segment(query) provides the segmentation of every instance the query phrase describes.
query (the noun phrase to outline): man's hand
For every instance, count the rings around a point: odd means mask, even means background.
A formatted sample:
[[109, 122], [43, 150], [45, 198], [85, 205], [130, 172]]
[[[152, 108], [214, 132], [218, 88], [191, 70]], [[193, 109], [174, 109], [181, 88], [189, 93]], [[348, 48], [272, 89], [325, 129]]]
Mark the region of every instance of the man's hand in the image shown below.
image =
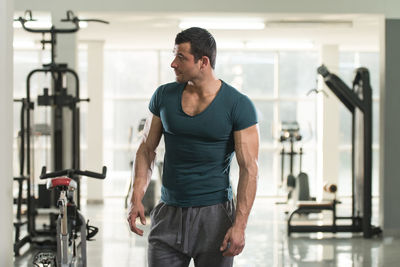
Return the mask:
[[223, 256], [234, 256], [239, 255], [242, 251], [245, 245], [245, 233], [244, 229], [240, 229], [239, 227], [231, 226], [233, 227], [229, 228], [226, 234], [222, 244], [219, 251], [223, 251]]
[[143, 236], [143, 230], [140, 229], [136, 227], [136, 218], [139, 217], [142, 225], [146, 225], [146, 219], [144, 213], [144, 207], [143, 205], [140, 201], [136, 204], [132, 204], [131, 202], [129, 209], [128, 218], [127, 218], [131, 231], [141, 236]]

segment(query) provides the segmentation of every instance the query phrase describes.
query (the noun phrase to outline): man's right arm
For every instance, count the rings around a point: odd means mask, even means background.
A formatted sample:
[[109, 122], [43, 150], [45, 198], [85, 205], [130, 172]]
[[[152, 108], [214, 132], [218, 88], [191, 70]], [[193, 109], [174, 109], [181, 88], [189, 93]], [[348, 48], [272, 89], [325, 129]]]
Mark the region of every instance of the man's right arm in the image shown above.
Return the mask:
[[141, 224], [146, 225], [146, 220], [144, 214], [144, 208], [142, 202], [143, 197], [150, 181], [156, 155], [155, 151], [160, 141], [162, 134], [162, 125], [161, 120], [158, 116], [152, 115], [147, 119], [143, 134], [143, 138], [136, 154], [135, 164], [134, 166], [135, 170], [133, 180], [134, 178], [133, 190], [129, 210], [128, 220], [131, 230], [138, 235], [143, 235], [143, 230], [136, 227], [136, 218], [140, 217]]

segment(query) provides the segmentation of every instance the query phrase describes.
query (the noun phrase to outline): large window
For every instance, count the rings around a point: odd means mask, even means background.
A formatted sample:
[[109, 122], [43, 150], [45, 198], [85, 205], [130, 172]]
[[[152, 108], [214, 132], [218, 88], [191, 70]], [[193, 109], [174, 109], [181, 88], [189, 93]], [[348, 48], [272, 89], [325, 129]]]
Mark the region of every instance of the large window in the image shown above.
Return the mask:
[[104, 92], [104, 160], [110, 171], [110, 179], [106, 180], [105, 194], [109, 196], [116, 196], [126, 194], [126, 188], [130, 178], [130, 164], [134, 157], [140, 138], [137, 129], [141, 119], [145, 118], [150, 114], [147, 107], [151, 95], [160, 83], [159, 80], [160, 75], [159, 64], [160, 53], [156, 51], [107, 50], [105, 53], [104, 64], [105, 83]]
[[[282, 121], [296, 121], [300, 123], [301, 131], [306, 141], [301, 143], [304, 147], [304, 151], [302, 171], [307, 172], [310, 178], [311, 184], [315, 184], [315, 161], [316, 145], [314, 136], [311, 132], [315, 131], [315, 98], [306, 96], [307, 92], [315, 86], [316, 69], [318, 62], [318, 54], [314, 52], [286, 52], [243, 51], [239, 52], [219, 52], [216, 70], [217, 76], [234, 86], [253, 100], [258, 112], [261, 142], [259, 159], [260, 177], [259, 182], [258, 195], [276, 195], [281, 193], [279, 189], [280, 182], [280, 152], [282, 144], [278, 142], [279, 127]], [[232, 180], [236, 186], [238, 175], [238, 168], [235, 160], [232, 169]], [[299, 158], [295, 159], [294, 175], [300, 173]], [[288, 173], [288, 157], [286, 160], [285, 177]], [[297, 152], [300, 144], [296, 148]]]
[[[283, 52], [242, 50], [244, 51], [219, 51], [216, 68], [217, 76], [249, 96], [254, 103], [258, 112], [261, 142], [259, 161], [260, 175], [258, 195], [272, 196], [285, 194], [279, 188], [281, 171], [280, 167], [281, 159], [280, 152], [282, 144], [278, 142], [280, 122], [285, 121], [298, 121], [304, 139], [296, 145], [296, 151], [302, 145], [304, 153], [301, 169], [309, 175], [311, 195], [315, 195], [317, 189], [316, 164], [317, 151], [316, 138], [316, 95], [307, 96], [308, 91], [316, 87], [316, 69], [318, 65], [318, 51], [297, 51]], [[173, 56], [172, 51], [145, 50], [105, 50], [104, 101], [104, 154], [105, 164], [109, 167], [110, 179], [106, 180], [105, 192], [106, 196], [121, 196], [126, 194], [126, 187], [130, 178], [130, 163], [134, 157], [140, 138], [137, 128], [141, 120], [150, 114], [147, 107], [151, 96], [159, 85], [174, 80], [174, 74], [170, 66]], [[370, 71], [373, 94], [373, 194], [378, 195], [379, 142], [378, 130], [379, 120], [379, 62], [378, 53], [356, 52], [340, 52], [339, 76], [350, 86], [354, 75], [354, 69], [360, 66], [366, 66]], [[351, 134], [350, 130], [351, 114], [341, 105], [340, 110], [339, 185], [341, 195], [351, 195]], [[30, 70], [40, 67], [42, 63], [48, 61], [48, 52], [37, 50], [16, 50], [14, 55], [15, 71], [14, 94], [15, 98], [25, 97], [25, 79]], [[35, 158], [41, 165], [49, 163], [49, 140], [44, 137], [35, 137]], [[81, 97], [87, 97], [86, 86], [87, 52], [84, 48], [79, 51], [78, 67], [81, 81]], [[37, 75], [32, 83], [32, 99], [36, 99], [36, 95], [42, 92], [42, 88], [48, 86], [50, 79], [44, 75]], [[86, 103], [81, 106], [81, 137], [82, 161], [84, 166], [86, 151], [86, 136], [85, 131]], [[44, 108], [36, 107], [34, 120], [34, 124], [49, 124], [50, 113]], [[14, 134], [16, 138], [19, 130], [19, 103], [14, 103]], [[232, 167], [232, 181], [236, 185], [238, 178], [238, 167], [234, 159]], [[15, 141], [14, 168], [18, 173], [18, 145]], [[294, 163], [294, 175], [300, 171], [298, 157]], [[163, 159], [163, 142], [161, 142], [157, 160]], [[39, 164], [36, 169], [41, 170]]]
[[[304, 151], [302, 170], [309, 174], [312, 194], [314, 190], [316, 174], [315, 162], [316, 158], [315, 122], [315, 98], [306, 95], [309, 90], [315, 87], [316, 71], [318, 60], [318, 52], [303, 52], [239, 51], [219, 51], [217, 59], [216, 70], [217, 76], [251, 98], [257, 108], [261, 136], [259, 195], [275, 195], [284, 193], [279, 190], [280, 178], [280, 153], [281, 145], [278, 141], [280, 122], [284, 120], [298, 121], [302, 130]], [[140, 120], [148, 115], [147, 105], [152, 94], [158, 85], [169, 82], [174, 81], [174, 73], [170, 66], [173, 56], [172, 51], [106, 50], [105, 56], [105, 162], [109, 166], [111, 179], [107, 180], [106, 195], [120, 195], [126, 193], [125, 189], [130, 175], [130, 168], [129, 163], [133, 158], [140, 140], [136, 130]], [[233, 184], [237, 185], [238, 175], [238, 167], [234, 159], [231, 171]], [[297, 160], [295, 171], [295, 176], [300, 171]], [[162, 161], [162, 142], [158, 158]]]
[[[317, 179], [316, 175], [317, 171], [316, 164], [317, 148], [316, 117], [317, 111], [316, 98], [315, 94], [308, 95], [308, 92], [316, 87], [316, 83], [317, 75], [316, 70], [319, 64], [318, 53], [314, 51], [301, 51], [297, 52], [279, 52], [279, 82], [277, 86], [278, 89], [279, 101], [278, 117], [279, 121], [298, 121], [300, 128], [300, 132], [303, 138], [296, 148], [298, 153], [299, 147], [303, 147], [304, 156], [303, 154], [302, 166], [300, 166], [299, 157], [296, 157], [294, 164], [295, 165], [294, 172], [295, 177], [301, 171], [307, 173], [309, 178], [310, 192], [311, 196], [316, 196], [316, 191]], [[290, 161], [286, 158], [286, 162]]]

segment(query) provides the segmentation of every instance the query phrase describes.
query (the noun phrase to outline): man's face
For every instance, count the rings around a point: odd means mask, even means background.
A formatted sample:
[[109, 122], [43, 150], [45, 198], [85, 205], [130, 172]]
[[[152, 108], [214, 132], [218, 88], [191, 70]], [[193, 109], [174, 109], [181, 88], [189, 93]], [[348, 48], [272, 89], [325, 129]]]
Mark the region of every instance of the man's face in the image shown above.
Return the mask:
[[176, 77], [176, 81], [179, 83], [184, 83], [192, 80], [198, 75], [200, 68], [201, 61], [199, 59], [196, 63], [194, 56], [190, 53], [191, 49], [191, 46], [189, 42], [181, 43], [182, 44], [175, 45], [174, 49], [174, 53], [175, 57], [171, 64], [171, 66], [174, 70]]

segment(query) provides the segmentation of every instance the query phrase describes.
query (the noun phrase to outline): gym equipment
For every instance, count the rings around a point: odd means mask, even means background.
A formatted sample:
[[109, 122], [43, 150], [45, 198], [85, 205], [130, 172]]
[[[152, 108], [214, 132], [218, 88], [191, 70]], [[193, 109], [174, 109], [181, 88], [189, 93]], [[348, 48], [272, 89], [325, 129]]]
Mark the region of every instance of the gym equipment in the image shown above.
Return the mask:
[[30, 240], [29, 233], [22, 238], [20, 237], [21, 233], [21, 227], [28, 224], [28, 220], [23, 220], [22, 217], [23, 214], [22, 209], [22, 205], [27, 205], [27, 199], [24, 199], [23, 192], [25, 182], [28, 191], [30, 191], [30, 181], [28, 176], [24, 175], [25, 158], [24, 156], [25, 142], [26, 138], [25, 137], [26, 133], [25, 128], [25, 114], [24, 112], [27, 107], [28, 103], [25, 99], [14, 99], [14, 102], [21, 102], [20, 125], [20, 130], [18, 134], [19, 142], [18, 141], [19, 153], [19, 177], [13, 177], [14, 181], [18, 182], [18, 194], [17, 198], [14, 198], [14, 204], [17, 204], [17, 208], [16, 217], [13, 224], [15, 229], [14, 250], [16, 256], [19, 256], [19, 249]]
[[[277, 204], [287, 204], [290, 199], [299, 200], [310, 200], [308, 177], [306, 173], [302, 172], [302, 159], [303, 151], [301, 147], [297, 153], [294, 148], [294, 143], [301, 141], [302, 137], [300, 133], [300, 127], [296, 121], [287, 122], [289, 121], [282, 121], [281, 127], [280, 138], [279, 140], [282, 144], [282, 149], [280, 153], [281, 157], [281, 185], [285, 184], [288, 192], [287, 197], [287, 201], [283, 203], [278, 202]], [[298, 177], [294, 176], [293, 170], [294, 164], [294, 157], [299, 154], [299, 172]], [[285, 156], [289, 156], [289, 173], [285, 180]], [[285, 150], [285, 142], [290, 142], [290, 150], [288, 151]]]
[[50, 190], [58, 189], [60, 192], [60, 196], [57, 202], [57, 206], [59, 210], [56, 227], [57, 231], [56, 235], [57, 251], [55, 256], [47, 251], [38, 253], [34, 258], [34, 264], [48, 264], [54, 262], [55, 257], [58, 266], [65, 267], [79, 266], [82, 267], [87, 267], [86, 240], [91, 239], [87, 236], [93, 237], [99, 229], [95, 228], [94, 234], [85, 232], [91, 228], [85, 223], [85, 219], [79, 210], [73, 199], [74, 192], [77, 188], [77, 183], [73, 178], [77, 175], [85, 176], [100, 179], [104, 179], [106, 176], [107, 169], [104, 165], [102, 173], [70, 169], [54, 172], [46, 173], [46, 167], [42, 167], [42, 173], [39, 179], [46, 179], [50, 178], [47, 183], [47, 189]]
[[[307, 207], [303, 206], [302, 211], [311, 211], [319, 208], [333, 211], [333, 220], [332, 225], [328, 226], [310, 225], [291, 225], [290, 222], [293, 214], [300, 212], [295, 210], [290, 216], [288, 222], [288, 234], [295, 232], [362, 232], [365, 238], [369, 238], [382, 232], [380, 228], [375, 226], [371, 225], [372, 210], [371, 206], [372, 156], [372, 90], [370, 86], [369, 73], [368, 69], [362, 67], [357, 69], [351, 90], [338, 76], [329, 72], [323, 64], [317, 70], [319, 74], [323, 76], [324, 80], [328, 87], [339, 99], [352, 114], [352, 212], [351, 216], [345, 217], [336, 217], [335, 212], [337, 201], [332, 201], [330, 205], [319, 205], [315, 203]], [[335, 219], [343, 219], [350, 220], [352, 224], [346, 225], [336, 225]]]
[[[320, 202], [312, 201], [301, 201], [297, 202], [297, 209], [292, 211], [288, 219], [288, 235], [290, 236], [292, 232], [314, 232], [316, 226], [319, 232], [329, 232], [336, 233], [338, 228], [337, 224], [337, 220], [348, 220], [348, 217], [340, 217], [336, 216], [336, 204], [341, 203], [336, 198], [337, 185], [333, 184], [326, 184], [323, 188], [325, 192], [334, 194], [335, 196], [332, 201], [324, 201]], [[332, 211], [332, 225], [292, 225], [291, 222], [295, 214], [302, 214], [319, 213], [324, 210]], [[351, 228], [345, 228], [341, 226], [340, 230], [349, 229]]]
[[[80, 19], [71, 11], [66, 11], [66, 18], [61, 20], [63, 22], [72, 23], [74, 27], [68, 28], [57, 28], [54, 26], [44, 29], [37, 29], [28, 27], [27, 22], [34, 21], [31, 10], [27, 10], [24, 16], [14, 20], [21, 22], [22, 28], [29, 32], [42, 34], [41, 44], [44, 50], [46, 45], [50, 45], [51, 55], [51, 62], [42, 66], [42, 68], [32, 70], [27, 76], [26, 85], [26, 98], [19, 101], [22, 102], [19, 158], [20, 164], [20, 176], [13, 179], [19, 182], [19, 189], [17, 203], [17, 220], [15, 224], [16, 236], [14, 246], [14, 252], [16, 256], [19, 255], [20, 248], [29, 242], [37, 244], [48, 243], [54, 244], [56, 217], [49, 212], [50, 223], [43, 229], [36, 228], [36, 218], [38, 214], [38, 201], [35, 192], [35, 178], [31, 168], [32, 158], [32, 151], [31, 138], [33, 134], [33, 128], [31, 124], [31, 114], [34, 109], [35, 104], [31, 99], [31, 80], [34, 75], [39, 73], [50, 74], [51, 78], [51, 91], [48, 87], [43, 89], [43, 94], [37, 97], [37, 106], [51, 107], [52, 113], [52, 130], [51, 134], [52, 140], [52, 163], [53, 169], [57, 171], [64, 169], [65, 131], [72, 129], [71, 154], [72, 169], [80, 169], [80, 116], [79, 103], [83, 101], [89, 101], [89, 99], [81, 99], [79, 96], [79, 79], [78, 74], [64, 63], [56, 63], [55, 59], [56, 55], [55, 51], [58, 34], [65, 34], [74, 33], [80, 30], [79, 21], [109, 23], [105, 21], [96, 19]], [[72, 124], [68, 129], [64, 129], [64, 114], [65, 109], [70, 110], [72, 117]], [[80, 177], [76, 174], [73, 178], [77, 184], [77, 207], [80, 208]], [[71, 95], [67, 93], [67, 86], [69, 86], [67, 76], [72, 78], [74, 82], [75, 94]], [[27, 219], [26, 223], [21, 220], [21, 203], [27, 203]], [[29, 232], [24, 238], [20, 239], [20, 227], [26, 224]], [[50, 197], [51, 201], [50, 206], [54, 206], [58, 197], [53, 191]], [[26, 189], [21, 185], [26, 181]], [[51, 35], [49, 39], [45, 39], [47, 35]], [[42, 236], [46, 239], [40, 241]]]

